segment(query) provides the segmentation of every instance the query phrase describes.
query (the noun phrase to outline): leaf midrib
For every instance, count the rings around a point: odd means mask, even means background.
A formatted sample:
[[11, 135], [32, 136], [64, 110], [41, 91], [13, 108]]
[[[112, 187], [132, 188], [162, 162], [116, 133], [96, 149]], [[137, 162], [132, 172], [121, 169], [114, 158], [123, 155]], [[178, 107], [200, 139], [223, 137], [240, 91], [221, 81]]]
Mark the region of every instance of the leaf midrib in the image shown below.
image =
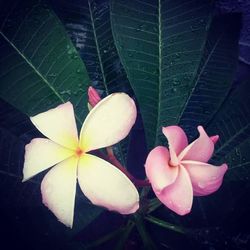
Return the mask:
[[158, 0], [158, 31], [159, 47], [158, 51], [159, 55], [159, 71], [158, 82], [159, 80], [158, 89], [158, 104], [157, 121], [155, 135], [155, 139], [154, 143], [156, 147], [158, 134], [158, 129], [160, 124], [160, 120], [161, 104], [161, 96], [162, 78], [162, 28], [161, 11], [161, 0]]
[[99, 65], [100, 63], [100, 68], [102, 75], [104, 88], [105, 88], [106, 95], [110, 94], [109, 93], [108, 89], [107, 88], [107, 83], [105, 74], [103, 65], [101, 56], [100, 52], [100, 48], [97, 38], [96, 30], [94, 21], [93, 14], [91, 7], [91, 4], [89, 0], [88, 0], [89, 14], [90, 12], [91, 23], [93, 31], [94, 38], [96, 46], [97, 53], [98, 57]]
[[[17, 47], [4, 35], [2, 31], [0, 31], [0, 33], [3, 37], [14, 49], [25, 61], [34, 71], [43, 81], [52, 91], [58, 98], [62, 103], [65, 103], [65, 101], [56, 90], [47, 80], [36, 68], [32, 63]], [[77, 115], [75, 113], [75, 116], [78, 122], [80, 122], [81, 121]]]

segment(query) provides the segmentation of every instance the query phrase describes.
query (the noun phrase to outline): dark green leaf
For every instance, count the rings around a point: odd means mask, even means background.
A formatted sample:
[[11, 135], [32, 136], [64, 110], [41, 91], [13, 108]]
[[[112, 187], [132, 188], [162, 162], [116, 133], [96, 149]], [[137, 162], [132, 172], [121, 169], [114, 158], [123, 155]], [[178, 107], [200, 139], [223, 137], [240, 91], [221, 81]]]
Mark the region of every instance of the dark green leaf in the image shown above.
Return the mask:
[[79, 1], [53, 0], [53, 6], [64, 24], [65, 28], [72, 40], [86, 66], [93, 85], [107, 96], [109, 93], [121, 91], [131, 93], [131, 89], [127, 78], [120, 61], [113, 39], [109, 14], [109, 0], [89, 0]]
[[143, 243], [144, 247], [143, 249], [148, 250], [155, 250], [157, 249], [155, 244], [151, 238], [145, 227], [144, 222], [144, 221], [140, 215], [139, 214], [135, 214], [134, 216], [135, 220], [135, 224], [141, 238]]
[[197, 126], [200, 125], [206, 126], [216, 113], [229, 91], [231, 87], [235, 73], [238, 55], [238, 46], [239, 20], [238, 16], [230, 16], [215, 17], [210, 28], [200, 67], [195, 80], [194, 88], [183, 110], [179, 115], [180, 122], [179, 123], [187, 133], [189, 137], [193, 138], [197, 133]]
[[225, 162], [227, 162], [229, 165], [228, 177], [232, 180], [243, 179], [247, 180], [250, 176], [249, 166], [250, 168], [249, 153], [250, 125], [250, 100], [249, 96], [250, 90], [250, 86], [249, 81], [236, 86], [231, 92], [219, 111], [217, 113], [213, 120], [208, 127], [208, 132], [211, 134], [220, 134], [220, 139], [217, 144], [214, 157], [213, 156], [212, 162], [218, 164]]
[[86, 88], [89, 83], [89, 79], [85, 67], [80, 58], [76, 50], [70, 41], [61, 23], [52, 11], [46, 6], [35, 1], [11, 1], [2, 3], [1, 8], [1, 50], [3, 54], [1, 58], [1, 67], [0, 78], [1, 82], [0, 89], [0, 96], [17, 108], [30, 116], [49, 109], [70, 100], [73, 104], [76, 111], [78, 122], [82, 121], [87, 112], [87, 101]]
[[250, 177], [250, 156], [249, 152], [250, 148], [250, 138], [249, 138], [243, 142], [236, 147], [228, 153], [225, 157], [225, 161], [229, 166], [230, 167], [228, 172], [226, 176], [227, 180], [233, 180], [231, 181], [239, 180], [243, 180], [248, 181]]
[[184, 234], [188, 232], [188, 230], [184, 228], [178, 226], [167, 222], [159, 219], [155, 217], [149, 215], [145, 217], [145, 219], [152, 223], [153, 223], [159, 226], [176, 232]]
[[210, 22], [212, 9], [211, 6], [211, 1], [187, 1], [183, 0], [173, 1], [135, 1], [113, 0], [111, 7], [111, 19], [114, 36], [117, 48], [129, 79], [139, 103], [144, 123], [148, 145], [151, 147], [158, 143], [158, 135], [162, 126], [177, 124], [179, 120], [179, 116], [184, 108], [191, 92], [195, 85], [195, 81], [199, 67], [206, 39], [208, 26]]

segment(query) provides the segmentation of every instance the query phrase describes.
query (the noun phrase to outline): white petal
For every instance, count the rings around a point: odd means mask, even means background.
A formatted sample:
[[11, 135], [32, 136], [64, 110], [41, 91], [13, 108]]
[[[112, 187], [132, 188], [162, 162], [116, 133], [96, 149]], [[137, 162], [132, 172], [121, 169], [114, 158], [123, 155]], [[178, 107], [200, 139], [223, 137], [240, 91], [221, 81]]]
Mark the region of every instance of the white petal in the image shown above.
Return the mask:
[[114, 166], [98, 157], [88, 154], [84, 154], [81, 158], [78, 165], [78, 180], [81, 188], [86, 197], [90, 200], [93, 204], [105, 207], [110, 210], [118, 212], [122, 214], [127, 214], [134, 213], [139, 207], [139, 195], [137, 190], [131, 181], [127, 178], [128, 177], [124, 174]]
[[30, 178], [31, 178], [35, 175], [60, 162], [73, 155], [74, 153], [73, 151], [65, 148], [55, 143], [48, 139], [40, 138], [34, 138], [30, 143], [26, 145], [25, 150], [25, 155], [23, 173], [23, 181], [25, 181]]
[[130, 130], [135, 122], [136, 116], [136, 107], [134, 102], [127, 94], [121, 93], [116, 93], [106, 97], [102, 100], [91, 110], [86, 119], [82, 127], [80, 137], [80, 142], [81, 146], [85, 152], [92, 150], [109, 146], [114, 144], [118, 142], [127, 136]]
[[32, 122], [37, 128], [41, 133], [53, 141], [63, 146], [68, 148], [73, 149], [77, 148], [78, 144], [78, 137], [73, 107], [71, 103], [67, 101], [67, 103], [58, 106], [58, 107], [54, 108], [30, 118]]
[[77, 168], [77, 164], [78, 158], [74, 156], [60, 163], [53, 168], [47, 173], [42, 182], [41, 186], [41, 190], [43, 199], [43, 203], [53, 212], [58, 219], [60, 221], [67, 226], [72, 227], [73, 223], [74, 211], [75, 198], [76, 188]]

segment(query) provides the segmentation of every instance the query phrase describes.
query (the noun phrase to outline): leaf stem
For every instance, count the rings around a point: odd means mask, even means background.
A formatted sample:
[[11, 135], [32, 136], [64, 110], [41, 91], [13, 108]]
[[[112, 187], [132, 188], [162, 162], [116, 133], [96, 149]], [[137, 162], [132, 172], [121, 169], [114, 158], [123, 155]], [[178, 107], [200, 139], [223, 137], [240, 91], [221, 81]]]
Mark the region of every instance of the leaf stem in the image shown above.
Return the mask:
[[154, 198], [153, 200], [152, 198], [149, 205], [148, 214], [152, 212], [162, 205], [162, 203], [157, 199], [159, 198]]
[[141, 187], [150, 186], [150, 184], [148, 180], [140, 180], [136, 178], [131, 174], [128, 171], [117, 159], [113, 151], [112, 147], [108, 147], [106, 148], [107, 152], [108, 160], [110, 162], [126, 175], [137, 187]]
[[125, 230], [121, 227], [111, 232], [96, 240], [92, 242], [91, 242], [85, 246], [85, 249], [90, 249], [98, 246], [101, 245], [115, 237], [116, 237]]
[[136, 226], [138, 231], [140, 235], [144, 245], [144, 249], [151, 250], [155, 250], [157, 249], [153, 241], [150, 236], [146, 230], [143, 219], [140, 215], [136, 214], [134, 216]]
[[167, 222], [152, 216], [149, 215], [145, 217], [145, 219], [152, 223], [156, 224], [157, 225], [168, 229], [179, 233], [183, 234], [187, 233], [187, 230], [183, 228]]

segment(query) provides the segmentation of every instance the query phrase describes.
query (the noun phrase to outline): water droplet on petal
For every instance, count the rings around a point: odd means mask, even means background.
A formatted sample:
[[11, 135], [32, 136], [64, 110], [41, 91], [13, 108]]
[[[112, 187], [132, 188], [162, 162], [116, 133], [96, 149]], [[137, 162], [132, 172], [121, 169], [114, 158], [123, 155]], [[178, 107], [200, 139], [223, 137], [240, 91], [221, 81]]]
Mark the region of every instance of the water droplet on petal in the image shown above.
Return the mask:
[[198, 182], [198, 187], [202, 189], [205, 187], [204, 183], [202, 182]]

